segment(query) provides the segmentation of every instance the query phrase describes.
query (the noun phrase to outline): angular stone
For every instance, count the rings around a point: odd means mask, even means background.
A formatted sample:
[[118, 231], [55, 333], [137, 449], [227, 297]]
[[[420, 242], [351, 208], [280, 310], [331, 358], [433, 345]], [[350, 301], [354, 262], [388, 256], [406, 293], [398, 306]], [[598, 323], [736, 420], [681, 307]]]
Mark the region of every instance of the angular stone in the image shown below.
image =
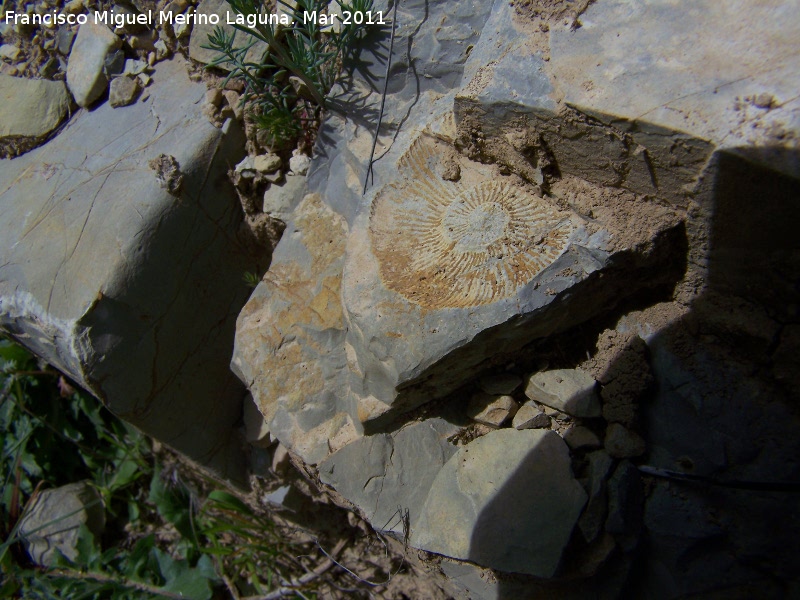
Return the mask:
[[0, 75], [0, 157], [12, 157], [37, 145], [57, 127], [67, 115], [71, 102], [66, 86], [60, 81], [34, 80]]
[[56, 46], [59, 53], [65, 56], [68, 56], [71, 50], [75, 37], [75, 33], [67, 26], [61, 26], [56, 33]]
[[253, 160], [253, 166], [255, 170], [264, 173], [273, 173], [281, 168], [282, 162], [279, 156], [270, 153], [268, 154], [255, 156]]
[[297, 175], [306, 175], [310, 165], [310, 158], [305, 154], [299, 151], [295, 151], [289, 162], [290, 170]]
[[579, 369], [558, 369], [535, 373], [530, 376], [525, 391], [526, 397], [576, 417], [589, 418], [597, 417], [601, 415], [600, 401], [595, 390], [596, 382], [590, 375]]
[[2, 44], [0, 47], [0, 58], [13, 62], [17, 59], [20, 53], [20, 49], [16, 46], [12, 44]]
[[44, 490], [37, 495], [31, 507], [20, 523], [19, 532], [26, 550], [33, 561], [42, 566], [53, 566], [57, 559], [57, 551], [70, 560], [75, 560], [78, 555], [77, 546], [80, 526], [84, 524], [98, 541], [105, 526], [105, 512], [102, 498], [98, 491], [87, 482], [78, 482], [56, 488]]
[[482, 390], [488, 394], [505, 395], [513, 393], [522, 383], [522, 379], [517, 375], [509, 373], [500, 373], [502, 374], [491, 375], [482, 377], [479, 381], [479, 385]]
[[111, 81], [109, 95], [109, 103], [115, 108], [129, 105], [134, 102], [139, 91], [139, 83], [137, 79], [132, 79], [127, 76], [121, 76], [115, 78]]
[[137, 75], [144, 74], [148, 70], [149, 66], [146, 61], [142, 60], [130, 59], [125, 59], [125, 65], [124, 63], [123, 73], [127, 75]]
[[[220, 56], [217, 52], [201, 47], [209, 44], [208, 37], [216, 27], [221, 27], [227, 36], [235, 34], [235, 47], [241, 48], [255, 39], [237, 30], [227, 23], [227, 11], [234, 12], [225, 0], [201, 0], [194, 14], [207, 16], [213, 14], [219, 16], [219, 23], [215, 25], [207, 20], [199, 19], [192, 27], [189, 45], [189, 56], [193, 59], [207, 65]], [[248, 62], [259, 62], [263, 53], [268, 49], [264, 42], [255, 40], [255, 44], [247, 51], [245, 59]], [[176, 25], [175, 30], [176, 37], [181, 38], [188, 29]], [[222, 64], [217, 67], [227, 72], [226, 66]]]
[[243, 119], [243, 112], [244, 108], [241, 95], [236, 90], [224, 90], [223, 95], [225, 98], [228, 105], [233, 112], [235, 118], [239, 120]]
[[[301, 202], [273, 255], [271, 267], [239, 315], [231, 368], [249, 388], [273, 435], [292, 451], [311, 464], [319, 463], [333, 451], [359, 436], [358, 422], [347, 388], [348, 377], [344, 344], [345, 330], [339, 292], [345, 229], [342, 219], [321, 203], [319, 195], [309, 194]], [[331, 448], [329, 442], [339, 432], [344, 432], [339, 447]]]
[[499, 396], [495, 396], [481, 392], [477, 392], [472, 398], [467, 408], [467, 415], [475, 421], [484, 424], [499, 427], [509, 419], [514, 417], [518, 410], [519, 406], [512, 397], [507, 395]]
[[[258, 259], [249, 257], [233, 244], [241, 222], [240, 208], [226, 176], [229, 162], [238, 161], [245, 141], [238, 126], [214, 127], [201, 116], [205, 85], [189, 81], [186, 61], [177, 59], [158, 64], [149, 101], [116, 111], [108, 103], [77, 115], [65, 130], [42, 147], [10, 161], [0, 161], [0, 181], [15, 183], [0, 188], [0, 327], [105, 402], [114, 413], [221, 475], [243, 482], [244, 464], [237, 428], [244, 391], [228, 369], [236, 316], [250, 292], [241, 280], [244, 271], [259, 272]], [[174, 157], [184, 179], [179, 199], [162, 187], [149, 162], [161, 155]]]
[[106, 55], [104, 62], [104, 71], [107, 77], [111, 78], [111, 77], [124, 73], [126, 61], [124, 50], [120, 49]]
[[646, 449], [646, 443], [638, 434], [626, 428], [618, 423], [612, 423], [607, 427], [604, 443], [605, 448], [609, 455], [615, 458], [631, 458], [643, 455]]
[[72, 47], [69, 57], [66, 76], [67, 85], [77, 104], [82, 107], [88, 107], [103, 94], [107, 87], [108, 81], [104, 71], [104, 65], [107, 54], [121, 46], [121, 40], [103, 24], [95, 24], [93, 19], [89, 19], [86, 23], [79, 27], [77, 37]]
[[442, 467], [457, 450], [445, 439], [458, 429], [442, 419], [429, 419], [424, 422], [411, 425], [393, 434], [381, 434], [362, 438], [351, 443], [326, 459], [319, 467], [320, 479], [334, 488], [363, 511], [367, 519], [376, 529], [407, 535], [406, 526], [414, 527], [434, 479]]
[[516, 429], [534, 429], [549, 428], [551, 424], [550, 417], [545, 413], [531, 403], [525, 403], [520, 408], [514, 417], [511, 425]]
[[264, 195], [262, 208], [263, 212], [271, 216], [284, 222], [288, 222], [292, 217], [293, 211], [302, 199], [306, 181], [306, 177], [295, 175], [287, 175], [284, 183], [280, 185], [274, 183], [265, 191]]
[[459, 449], [440, 471], [425, 502], [420, 519], [412, 530], [411, 544], [415, 547], [507, 572], [522, 573], [548, 578], [556, 573], [564, 549], [586, 500], [586, 494], [572, 475], [568, 450], [562, 439], [552, 431], [503, 429], [488, 434]]

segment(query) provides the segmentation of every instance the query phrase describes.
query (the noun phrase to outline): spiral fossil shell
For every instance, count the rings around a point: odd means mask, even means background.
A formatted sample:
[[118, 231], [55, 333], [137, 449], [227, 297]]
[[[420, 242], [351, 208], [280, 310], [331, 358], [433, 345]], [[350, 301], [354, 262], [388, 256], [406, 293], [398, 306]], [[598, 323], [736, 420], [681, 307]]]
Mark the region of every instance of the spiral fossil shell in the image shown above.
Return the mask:
[[510, 296], [553, 262], [565, 250], [572, 228], [571, 222], [543, 199], [505, 181], [489, 180], [471, 186], [445, 181], [436, 175], [435, 167], [440, 155], [434, 142], [421, 138], [411, 148], [399, 165], [404, 180], [380, 191], [373, 202], [370, 218], [370, 238], [384, 284], [414, 303], [427, 308], [460, 308], [488, 304]]

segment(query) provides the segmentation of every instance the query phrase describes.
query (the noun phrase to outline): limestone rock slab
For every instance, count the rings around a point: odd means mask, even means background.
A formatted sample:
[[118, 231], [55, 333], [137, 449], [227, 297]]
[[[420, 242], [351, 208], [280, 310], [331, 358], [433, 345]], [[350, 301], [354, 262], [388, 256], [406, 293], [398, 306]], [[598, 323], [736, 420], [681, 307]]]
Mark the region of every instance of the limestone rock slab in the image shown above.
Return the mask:
[[[376, 192], [350, 229], [342, 292], [349, 327], [347, 341], [353, 350], [350, 365], [353, 391], [359, 398], [360, 418], [370, 427], [377, 427], [399, 413], [452, 391], [501, 346], [507, 353], [564, 325], [571, 318], [561, 313], [561, 298], [609, 262], [603, 231], [590, 232], [581, 218], [541, 197], [517, 178], [500, 176], [496, 169], [456, 156], [450, 146], [422, 134], [398, 160], [398, 176], [395, 182]], [[451, 160], [461, 163], [459, 182], [446, 181], [439, 174], [441, 165]], [[522, 319], [536, 324], [528, 327], [507, 326]]]
[[339, 450], [319, 466], [320, 477], [323, 482], [334, 487], [338, 492], [363, 510], [367, 519], [378, 529], [404, 535], [406, 524], [413, 529], [419, 517], [423, 504], [433, 482], [442, 467], [457, 450], [445, 439], [458, 429], [443, 419], [430, 419], [406, 427], [393, 434], [381, 434], [361, 438]]
[[[154, 71], [149, 100], [117, 111], [107, 103], [77, 115], [55, 139], [24, 155], [0, 164], [0, 327], [25, 346], [66, 373], [101, 400], [119, 416], [226, 477], [242, 480], [244, 464], [235, 431], [244, 391], [229, 370], [235, 319], [249, 292], [241, 273], [266, 268], [266, 258], [248, 257], [236, 240], [241, 218], [234, 190], [226, 178], [227, 165], [243, 153], [243, 134], [234, 123], [217, 130], [201, 114], [205, 85], [189, 81], [185, 60], [177, 59], [160, 63]], [[178, 168], [183, 184], [177, 197], [164, 188], [150, 162], [163, 155]]]
[[522, 573], [547, 578], [556, 574], [562, 554], [586, 500], [586, 494], [572, 475], [568, 449], [559, 436], [552, 431], [504, 429], [490, 433], [461, 448], [444, 466], [434, 481], [418, 522], [412, 533], [411, 544], [415, 547], [508, 572]]
[[64, 120], [70, 107], [71, 100], [65, 84], [60, 81], [36, 80], [0, 75], [0, 157], [12, 157], [37, 145], [47, 136]]
[[345, 229], [342, 219], [322, 202], [318, 194], [309, 194], [302, 200], [275, 251], [270, 269], [256, 289], [238, 317], [237, 333], [231, 367], [250, 390], [273, 436], [308, 463], [315, 464], [323, 460], [333, 451], [356, 438], [359, 433], [347, 386], [347, 364], [344, 345], [345, 330], [340, 295]]
[[104, 71], [105, 58], [111, 51], [120, 47], [122, 42], [116, 35], [103, 24], [97, 24], [91, 19], [79, 27], [78, 33], [69, 55], [66, 77], [67, 85], [77, 104], [82, 107], [88, 107], [103, 94], [107, 87], [108, 81]]
[[[779, 132], [796, 131], [800, 125], [800, 106], [797, 102], [796, 56], [800, 49], [800, 18], [795, 6], [765, 3], [757, 5], [741, 0], [720, 4], [710, 0], [686, 4], [654, 0], [633, 4], [620, 0], [594, 2], [581, 16], [582, 27], [557, 26], [550, 29], [551, 67], [558, 78], [566, 103], [630, 134], [647, 152], [656, 179], [662, 187], [668, 180], [690, 185], [704, 165], [701, 160], [687, 162], [681, 170], [673, 168], [682, 151], [675, 149], [671, 132], [687, 133], [693, 139], [711, 142], [715, 147], [783, 146]], [[769, 167], [799, 177], [800, 167], [795, 163], [773, 164]]]

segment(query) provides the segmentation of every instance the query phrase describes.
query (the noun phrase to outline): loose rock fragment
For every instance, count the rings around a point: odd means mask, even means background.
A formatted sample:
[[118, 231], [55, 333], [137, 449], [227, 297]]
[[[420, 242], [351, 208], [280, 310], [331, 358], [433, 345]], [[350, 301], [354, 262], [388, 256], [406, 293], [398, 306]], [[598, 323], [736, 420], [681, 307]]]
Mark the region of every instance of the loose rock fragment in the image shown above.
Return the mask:
[[311, 162], [309, 157], [298, 150], [295, 150], [289, 162], [289, 165], [292, 172], [298, 175], [306, 175], [308, 171]]
[[79, 527], [85, 524], [95, 538], [99, 538], [105, 526], [105, 516], [102, 498], [96, 489], [87, 482], [77, 482], [60, 487], [43, 491], [38, 495], [20, 525], [19, 531], [27, 552], [37, 564], [47, 566], [55, 565], [58, 551], [68, 559], [75, 560], [78, 555]]
[[519, 410], [514, 417], [511, 425], [518, 430], [525, 429], [536, 429], [549, 428], [551, 424], [550, 417], [531, 403], [525, 403]]
[[122, 41], [102, 24], [95, 24], [91, 19], [86, 23], [80, 26], [77, 37], [69, 55], [66, 78], [67, 84], [77, 104], [82, 107], [88, 107], [104, 93], [108, 84], [108, 80], [104, 71], [105, 58], [111, 51], [120, 47]]
[[279, 169], [280, 169], [282, 162], [279, 156], [269, 153], [269, 154], [254, 156], [253, 163], [254, 169], [262, 173], [273, 173]]
[[595, 381], [590, 375], [579, 369], [557, 369], [533, 374], [529, 380], [525, 391], [526, 397], [576, 417], [589, 418], [601, 416], [601, 408], [599, 399], [595, 391]]
[[285, 182], [281, 185], [272, 185], [264, 192], [262, 211], [274, 218], [286, 222], [290, 219], [295, 208], [301, 200], [304, 187], [306, 182], [304, 177], [293, 175], [288, 175]]
[[112, 80], [109, 93], [109, 103], [115, 108], [129, 105], [134, 102], [140, 90], [138, 79], [132, 79], [126, 76], [121, 76]]
[[56, 128], [66, 116], [71, 103], [69, 94], [63, 82], [59, 81], [36, 80], [0, 75], [0, 156], [14, 156], [35, 146]]
[[514, 416], [519, 408], [518, 404], [514, 400], [511, 396], [505, 395], [497, 397], [483, 392], [478, 392], [472, 397], [466, 413], [476, 422], [498, 427]]
[[410, 541], [415, 547], [508, 572], [524, 573], [540, 577], [553, 577], [586, 499], [586, 494], [572, 475], [568, 450], [562, 439], [553, 431], [501, 429], [488, 434], [461, 448], [443, 467], [434, 481]]
[[16, 61], [19, 56], [21, 51], [17, 46], [10, 44], [4, 44], [0, 46], [0, 58], [4, 59], [10, 62]]
[[589, 464], [589, 501], [578, 523], [580, 529], [586, 541], [591, 542], [599, 535], [603, 528], [608, 511], [607, 480], [614, 465], [613, 459], [603, 449], [588, 454]]

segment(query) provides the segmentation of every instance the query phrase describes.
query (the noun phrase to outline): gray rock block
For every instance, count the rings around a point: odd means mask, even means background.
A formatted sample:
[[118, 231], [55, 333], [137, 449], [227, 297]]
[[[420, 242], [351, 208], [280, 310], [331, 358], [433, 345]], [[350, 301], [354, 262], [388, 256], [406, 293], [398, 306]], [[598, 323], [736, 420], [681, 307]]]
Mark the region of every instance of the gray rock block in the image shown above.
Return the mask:
[[264, 194], [262, 208], [263, 212], [274, 218], [278, 219], [286, 223], [292, 219], [292, 214], [296, 207], [302, 199], [304, 190], [306, 183], [306, 178], [301, 175], [287, 175], [284, 183], [280, 184], [271, 184]]
[[411, 537], [411, 544], [415, 547], [508, 572], [521, 573], [549, 579], [556, 573], [562, 554], [586, 500], [586, 494], [571, 473], [568, 449], [561, 438], [552, 431], [504, 429], [490, 433], [461, 448], [444, 466], [434, 481]]
[[373, 526], [380, 531], [390, 531], [402, 536], [408, 533], [407, 527], [414, 528], [432, 483], [442, 467], [457, 450], [445, 439], [458, 429], [443, 419], [430, 419], [406, 427], [393, 434], [381, 434], [362, 438], [346, 446], [331, 456], [319, 466], [320, 479], [359, 507]]
[[140, 89], [138, 80], [127, 76], [120, 76], [111, 81], [109, 92], [109, 102], [111, 106], [115, 108], [120, 107], [127, 106], [134, 102], [138, 94]]
[[[189, 81], [184, 60], [175, 60], [157, 65], [149, 101], [117, 111], [107, 104], [79, 114], [60, 135], [36, 150], [12, 160], [0, 162], [0, 210], [4, 215], [0, 229], [0, 327], [104, 401], [117, 415], [224, 476], [242, 482], [244, 462], [234, 426], [241, 415], [243, 391], [228, 368], [236, 315], [249, 293], [241, 280], [243, 271], [258, 271], [257, 261], [240, 250], [235, 237], [242, 219], [235, 194], [225, 175], [229, 161], [238, 159], [243, 149], [243, 132], [234, 126], [215, 128], [200, 115], [206, 86]], [[149, 163], [161, 155], [172, 158], [181, 171], [182, 191], [177, 198], [164, 188]]]
[[531, 403], [525, 403], [520, 408], [514, 417], [511, 425], [516, 429], [532, 429], [549, 428], [551, 424], [550, 418], [547, 414]]
[[[625, 185], [642, 192], [656, 184], [660, 194], [677, 196], [684, 187], [692, 187], [705, 166], [709, 143], [718, 148], [748, 148], [781, 144], [771, 132], [773, 128], [796, 131], [800, 125], [800, 108], [784, 101], [797, 96], [796, 62], [784, 54], [785, 42], [800, 35], [800, 20], [796, 11], [780, 5], [753, 5], [743, 0], [736, 0], [721, 7], [712, 0], [693, 3], [689, 12], [683, 4], [652, 2], [634, 6], [622, 0], [593, 3], [581, 17], [582, 27], [559, 26], [550, 28], [551, 70], [556, 74], [567, 104], [631, 136], [632, 140], [646, 151], [639, 155], [647, 160], [652, 175], [625, 181]], [[757, 162], [765, 162], [774, 170], [799, 177], [800, 164], [778, 160], [767, 151], [759, 157], [746, 153]], [[742, 23], [742, 11], [747, 11], [750, 27]], [[679, 58], [675, 55], [675, 47], [683, 48]], [[649, 40], [645, 48], [641, 39]]]
[[[352, 385], [368, 428], [378, 428], [400, 413], [454, 390], [500, 348], [510, 353], [536, 338], [573, 323], [575, 311], [566, 312], [563, 299], [578, 294], [575, 290], [595, 272], [609, 265], [604, 231], [591, 233], [582, 219], [535, 194], [517, 179], [501, 176], [495, 167], [469, 162], [440, 141], [423, 135], [399, 158], [396, 181], [377, 192], [353, 224], [348, 241], [342, 293], [349, 326], [347, 342], [353, 349], [350, 365], [354, 375]], [[438, 165], [449, 160], [460, 162], [462, 177], [455, 183], [437, 176]]]
[[599, 398], [595, 390], [596, 382], [589, 374], [579, 369], [557, 369], [535, 373], [530, 376], [525, 391], [526, 397], [556, 409], [572, 416], [586, 418], [600, 417], [601, 413], [601, 407]]
[[481, 392], [477, 392], [472, 398], [467, 408], [467, 415], [476, 422], [497, 427], [503, 425], [508, 419], [512, 419], [519, 409], [519, 405], [514, 401], [513, 397], [507, 395], [495, 396]]
[[87, 482], [77, 482], [57, 488], [45, 490], [38, 494], [20, 523], [19, 532], [23, 545], [34, 563], [45, 566], [54, 566], [59, 552], [69, 559], [74, 560], [78, 554], [77, 547], [80, 527], [84, 524], [98, 541], [105, 526], [105, 511], [102, 498], [98, 491]]
[[71, 99], [64, 83], [60, 81], [36, 80], [0, 75], [0, 158], [13, 157], [39, 144], [64, 120], [71, 105]]
[[69, 55], [66, 77], [67, 85], [77, 104], [82, 107], [88, 107], [102, 95], [108, 86], [108, 81], [104, 69], [106, 57], [111, 51], [121, 47], [121, 40], [103, 24], [95, 24], [92, 18], [85, 24], [80, 26], [76, 38]]
[[321, 202], [318, 195], [309, 193], [300, 204], [273, 255], [271, 267], [239, 315], [231, 368], [249, 388], [273, 435], [309, 464], [317, 464], [333, 452], [360, 436], [361, 430], [347, 386], [348, 375], [344, 344], [345, 328], [339, 292], [343, 259], [345, 229], [342, 219]]

